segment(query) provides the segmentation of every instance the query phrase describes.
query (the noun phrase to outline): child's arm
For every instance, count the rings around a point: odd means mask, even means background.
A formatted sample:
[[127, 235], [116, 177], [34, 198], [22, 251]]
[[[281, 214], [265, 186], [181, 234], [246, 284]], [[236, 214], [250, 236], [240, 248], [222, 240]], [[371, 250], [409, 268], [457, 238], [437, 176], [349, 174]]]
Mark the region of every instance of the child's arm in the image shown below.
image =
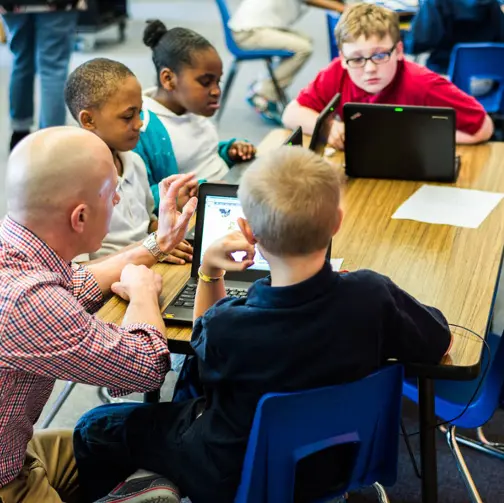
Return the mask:
[[[223, 278], [226, 271], [240, 271], [244, 270], [252, 265], [255, 252], [254, 246], [248, 242], [240, 231], [235, 231], [216, 241], [207, 248], [204, 255], [200, 269], [193, 316], [194, 321], [204, 314], [208, 309], [221, 299], [226, 296], [225, 287]], [[236, 252], [245, 252], [245, 255], [241, 262], [234, 261], [232, 254]]]
[[292, 130], [300, 126], [302, 129], [304, 134], [312, 135], [319, 113], [312, 109], [301, 105], [296, 100], [292, 100], [287, 106], [283, 113], [282, 120], [285, 127]]
[[426, 363], [437, 364], [450, 349], [452, 341], [452, 336], [446, 319], [438, 309], [423, 304], [401, 289], [388, 278], [384, 277], [391, 299], [391, 306], [385, 323], [386, 338], [383, 349], [385, 359], [395, 358], [404, 363]]
[[220, 156], [230, 168], [236, 163], [249, 160], [255, 156], [256, 150], [254, 146], [250, 142], [237, 140], [233, 138], [229, 140], [219, 142], [218, 151]]
[[344, 1], [336, 0], [304, 0], [307, 5], [331, 10], [336, 11], [342, 13], [345, 8]]

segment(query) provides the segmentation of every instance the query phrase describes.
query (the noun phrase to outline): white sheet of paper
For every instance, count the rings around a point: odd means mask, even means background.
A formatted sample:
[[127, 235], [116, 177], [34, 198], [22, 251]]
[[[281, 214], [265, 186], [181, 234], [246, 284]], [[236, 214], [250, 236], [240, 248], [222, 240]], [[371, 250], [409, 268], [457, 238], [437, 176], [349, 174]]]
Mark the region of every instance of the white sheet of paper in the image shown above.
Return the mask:
[[435, 224], [443, 224], [471, 228], [477, 228], [500, 202], [504, 194], [476, 190], [424, 185], [400, 206], [392, 216], [393, 219], [406, 219]]
[[344, 259], [342, 258], [337, 258], [333, 259], [330, 259], [330, 263], [333, 271], [338, 271], [340, 270]]

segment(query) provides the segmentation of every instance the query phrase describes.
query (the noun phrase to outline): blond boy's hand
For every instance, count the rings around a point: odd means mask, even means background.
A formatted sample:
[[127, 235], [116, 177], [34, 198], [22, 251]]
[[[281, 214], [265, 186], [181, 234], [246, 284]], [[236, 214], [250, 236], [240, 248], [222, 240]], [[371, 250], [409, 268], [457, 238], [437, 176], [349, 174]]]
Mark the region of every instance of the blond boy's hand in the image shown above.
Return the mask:
[[334, 120], [329, 134], [328, 143], [331, 146], [339, 150], [344, 150], [345, 136], [345, 128], [344, 123], [340, 122], [341, 121]]
[[216, 277], [222, 275], [224, 271], [242, 271], [254, 264], [255, 247], [246, 240], [243, 234], [239, 231], [235, 231], [219, 239], [209, 246], [204, 255], [202, 263], [202, 272], [211, 277]]
[[197, 201], [197, 197], [191, 197], [183, 207], [181, 212], [177, 208], [177, 198], [180, 191], [183, 187], [194, 180], [194, 174], [191, 173], [183, 175], [173, 175], [162, 180], [159, 184], [159, 192], [160, 198], [157, 237], [157, 243], [162, 252], [168, 254], [184, 239], [190, 219], [196, 210]]

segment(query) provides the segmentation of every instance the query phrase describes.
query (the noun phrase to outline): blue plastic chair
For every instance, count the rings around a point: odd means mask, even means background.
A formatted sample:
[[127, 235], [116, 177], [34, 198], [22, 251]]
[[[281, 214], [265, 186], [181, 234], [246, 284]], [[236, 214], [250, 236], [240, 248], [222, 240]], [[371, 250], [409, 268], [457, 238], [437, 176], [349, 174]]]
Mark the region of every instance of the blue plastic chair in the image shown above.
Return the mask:
[[[325, 495], [313, 495], [309, 501], [322, 502], [343, 495], [348, 491], [372, 485], [377, 489], [381, 501], [387, 502], [388, 498], [380, 484], [394, 485], [397, 474], [399, 430], [403, 368], [399, 364], [381, 370], [358, 381], [346, 384], [292, 393], [273, 393], [265, 395], [258, 403], [245, 457], [241, 481], [234, 503], [291, 503], [301, 499], [294, 499], [295, 489], [314, 491], [330, 487]], [[300, 481], [307, 478], [301, 474], [301, 467], [308, 467], [311, 459], [315, 463], [313, 471], [317, 474], [324, 470], [332, 476], [340, 469], [347, 472], [347, 477], [324, 484], [308, 471], [309, 482], [302, 487]], [[332, 446], [334, 457], [331, 462], [313, 459], [315, 456], [327, 454]]]
[[339, 56], [339, 51], [336, 42], [335, 33], [335, 29], [338, 22], [340, 18], [340, 14], [328, 11], [326, 14], [326, 18], [328, 31], [329, 47], [330, 59], [332, 60]]
[[288, 100], [284, 92], [280, 86], [274, 74], [273, 67], [273, 58], [287, 58], [294, 55], [292, 51], [274, 49], [274, 50], [261, 49], [255, 50], [242, 49], [236, 44], [231, 30], [228, 25], [230, 19], [230, 15], [226, 0], [216, 0], [220, 14], [224, 32], [226, 45], [228, 49], [234, 57], [227, 77], [223, 87], [220, 103], [220, 107], [215, 120], [219, 121], [224, 109], [232, 84], [234, 80], [240, 63], [246, 61], [251, 61], [264, 60], [266, 64], [268, 72], [280, 101], [285, 108]]
[[482, 105], [489, 114], [504, 114], [504, 43], [476, 43], [474, 44], [459, 44], [454, 47], [451, 54], [448, 75], [449, 79], [459, 88], [468, 94], [471, 94], [471, 78], [486, 79], [490, 79], [496, 82], [496, 86], [487, 94], [476, 98]]
[[[458, 469], [469, 493], [471, 501], [481, 503], [482, 501], [473, 480], [460, 451], [458, 442], [504, 460], [504, 445], [490, 442], [484, 436], [482, 426], [491, 419], [495, 411], [499, 406], [499, 399], [504, 379], [504, 345], [502, 341], [503, 337], [490, 333], [487, 338], [492, 357], [485, 379], [472, 403], [464, 414], [457, 418], [464, 410], [467, 404], [475, 392], [480, 381], [480, 376], [472, 381], [463, 382], [459, 381], [435, 380], [435, 414], [443, 421], [450, 421], [447, 426], [438, 428], [445, 434], [451, 451], [455, 458]], [[418, 390], [416, 385], [407, 379], [404, 383], [403, 392], [405, 396], [418, 404]], [[478, 440], [473, 439], [456, 434], [456, 427], [463, 428], [476, 429]], [[488, 363], [488, 352], [484, 348], [481, 367], [483, 372]]]

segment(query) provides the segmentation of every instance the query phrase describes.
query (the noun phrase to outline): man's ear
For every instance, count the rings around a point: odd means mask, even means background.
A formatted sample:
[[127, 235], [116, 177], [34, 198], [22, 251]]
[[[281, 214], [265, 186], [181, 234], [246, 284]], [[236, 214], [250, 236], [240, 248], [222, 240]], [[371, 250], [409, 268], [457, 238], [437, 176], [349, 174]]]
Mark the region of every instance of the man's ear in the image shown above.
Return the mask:
[[254, 235], [254, 234], [247, 220], [243, 218], [239, 217], [238, 220], [238, 224], [242, 233], [248, 242], [250, 244], [254, 245], [258, 242]]
[[88, 110], [84, 109], [86, 110], [82, 110], [79, 114], [79, 124], [85, 129], [90, 131], [94, 131], [96, 128], [92, 111]]
[[176, 76], [174, 72], [169, 68], [163, 68], [159, 75], [159, 79], [162, 86], [166, 91], [171, 91], [175, 90], [176, 86]]
[[70, 219], [72, 229], [77, 233], [81, 234], [83, 233], [88, 220], [89, 214], [89, 210], [86, 204], [80, 204], [75, 207], [71, 214]]

